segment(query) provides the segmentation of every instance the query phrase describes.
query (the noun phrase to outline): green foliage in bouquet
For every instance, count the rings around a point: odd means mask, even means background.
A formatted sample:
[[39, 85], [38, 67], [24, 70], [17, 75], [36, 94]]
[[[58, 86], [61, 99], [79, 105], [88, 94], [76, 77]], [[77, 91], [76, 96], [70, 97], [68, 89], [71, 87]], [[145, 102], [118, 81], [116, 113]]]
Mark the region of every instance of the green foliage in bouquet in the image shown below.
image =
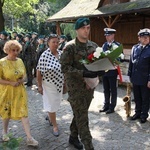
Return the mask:
[[94, 62], [103, 58], [107, 58], [114, 64], [119, 64], [119, 58], [120, 58], [123, 51], [123, 47], [122, 45], [118, 46], [114, 49], [112, 50], [108, 50], [105, 52], [104, 53], [101, 47], [97, 47], [95, 52], [94, 52], [87, 56], [87, 58], [79, 60], [80, 63], [83, 64], [89, 64]]
[[12, 134], [11, 133], [8, 135], [10, 139], [8, 142], [4, 142], [0, 144], [0, 150], [18, 150], [19, 148], [20, 143], [22, 140], [22, 138], [14, 138]]

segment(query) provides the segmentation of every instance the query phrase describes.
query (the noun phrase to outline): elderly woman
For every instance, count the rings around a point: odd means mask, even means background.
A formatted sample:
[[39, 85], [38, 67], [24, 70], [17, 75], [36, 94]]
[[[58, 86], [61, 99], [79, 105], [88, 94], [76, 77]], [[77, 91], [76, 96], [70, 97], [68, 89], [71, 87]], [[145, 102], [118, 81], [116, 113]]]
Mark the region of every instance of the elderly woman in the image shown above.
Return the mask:
[[17, 57], [19, 53], [22, 49], [22, 47], [17, 40], [10, 40], [5, 44], [4, 48], [4, 52], [7, 53], [7, 56], [1, 59], [0, 60], [0, 115], [2, 119], [3, 124], [2, 139], [4, 141], [9, 141], [8, 130], [9, 119], [17, 120], [21, 120], [26, 134], [27, 136], [27, 145], [36, 146], [38, 145], [38, 143], [31, 135], [30, 131], [30, 127], [28, 117], [27, 95], [27, 94], [23, 83], [25, 78], [25, 68], [23, 63], [21, 59]]
[[64, 77], [61, 71], [61, 66], [59, 62], [59, 58], [60, 58], [62, 52], [59, 50], [58, 49], [59, 43], [59, 39], [57, 35], [53, 34], [51, 34], [48, 39], [47, 43], [49, 48], [45, 51], [42, 54], [38, 62], [37, 69], [37, 74], [38, 90], [43, 96], [43, 102], [44, 110], [48, 112], [48, 116], [53, 126], [53, 135], [55, 136], [59, 136], [58, 125], [57, 127], [56, 118], [56, 112], [59, 108], [62, 97], [63, 83]]

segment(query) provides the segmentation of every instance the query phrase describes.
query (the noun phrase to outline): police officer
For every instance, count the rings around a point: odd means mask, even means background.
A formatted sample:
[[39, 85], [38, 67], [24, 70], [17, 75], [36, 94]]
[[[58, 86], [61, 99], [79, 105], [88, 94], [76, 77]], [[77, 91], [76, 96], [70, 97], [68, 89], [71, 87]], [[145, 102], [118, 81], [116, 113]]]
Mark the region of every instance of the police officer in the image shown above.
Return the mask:
[[[95, 50], [97, 46], [97, 44], [93, 42], [88, 40], [88, 38], [90, 30], [90, 20], [87, 18], [80, 18], [76, 21], [75, 26], [75, 28], [77, 36], [76, 38], [72, 40], [67, 43], [64, 49], [64, 51], [61, 57], [60, 62], [62, 66], [62, 71], [65, 75], [67, 85], [68, 89], [68, 96], [69, 94], [68, 101], [70, 102], [74, 116], [72, 122], [70, 126], [71, 134], [70, 133], [69, 143], [74, 145], [75, 148], [79, 149], [83, 149], [83, 145], [81, 144], [83, 143], [86, 150], [94, 150], [94, 148], [92, 142], [92, 137], [89, 129], [88, 112], [89, 107], [93, 97], [94, 89], [88, 89], [84, 80], [84, 77], [92, 78], [97, 77], [97, 73], [86, 70], [84, 68], [83, 64], [80, 63], [79, 60], [85, 58]], [[78, 140], [78, 135], [80, 136], [82, 143]]]
[[135, 103], [135, 114], [131, 117], [131, 121], [132, 120], [140, 119], [141, 123], [145, 123], [147, 121], [149, 108], [150, 100], [150, 29], [146, 28], [145, 29], [141, 29], [138, 33], [138, 35], [139, 43], [135, 45], [132, 47], [131, 58], [130, 58], [128, 74], [130, 78], [133, 85], [133, 91]]
[[[117, 69], [113, 70], [110, 70], [106, 72], [105, 73], [102, 78], [104, 91], [104, 104], [103, 108], [98, 112], [106, 112], [106, 114], [113, 113], [116, 105], [117, 99], [117, 77], [118, 73]], [[108, 50], [111, 51], [115, 48], [112, 47], [117, 47], [121, 44], [117, 42], [116, 42], [114, 38], [115, 38], [115, 36], [116, 30], [111, 28], [104, 28], [105, 36], [106, 37], [106, 41], [103, 45], [102, 47], [104, 52]]]

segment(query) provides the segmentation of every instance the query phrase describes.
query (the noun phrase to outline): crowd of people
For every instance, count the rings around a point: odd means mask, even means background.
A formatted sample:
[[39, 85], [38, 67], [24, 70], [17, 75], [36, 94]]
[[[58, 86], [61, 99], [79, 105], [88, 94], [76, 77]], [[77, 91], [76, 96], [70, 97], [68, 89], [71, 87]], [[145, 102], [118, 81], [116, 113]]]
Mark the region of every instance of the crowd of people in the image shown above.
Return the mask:
[[[92, 142], [92, 138], [89, 127], [88, 110], [93, 98], [94, 88], [90, 88], [85, 81], [85, 78], [95, 78], [101, 76], [104, 90], [104, 106], [99, 112], [101, 113], [106, 112], [106, 114], [114, 113], [117, 102], [117, 80], [118, 72], [117, 67], [113, 70], [95, 71], [95, 72], [87, 70], [83, 64], [79, 60], [86, 57], [94, 52], [98, 45], [92, 41], [88, 40], [90, 29], [90, 22], [89, 18], [79, 18], [75, 24], [76, 38], [70, 41], [67, 41], [67, 37], [64, 35], [59, 36], [55, 34], [51, 34], [46, 38], [40, 36], [35, 32], [23, 36], [22, 34], [13, 33], [13, 39], [8, 39], [8, 35], [6, 31], [1, 32], [0, 37], [0, 98], [1, 96], [0, 105], [0, 115], [3, 120], [3, 130], [2, 137], [3, 141], [8, 141], [9, 137], [7, 136], [9, 119], [13, 119], [16, 120], [21, 119], [23, 124], [24, 129], [27, 136], [27, 145], [37, 146], [38, 142], [31, 136], [28, 118], [28, 111], [26, 91], [24, 86], [25, 74], [27, 75], [27, 80], [26, 85], [31, 87], [33, 78], [35, 76], [37, 80], [38, 91], [42, 96], [44, 109], [48, 114], [47, 118], [53, 127], [52, 132], [54, 136], [59, 136], [59, 128], [57, 124], [56, 113], [59, 108], [63, 93], [63, 88], [64, 82], [67, 86], [68, 92], [68, 100], [71, 106], [73, 114], [73, 118], [70, 127], [70, 132], [69, 143], [73, 145], [76, 149], [95, 150]], [[146, 28], [139, 30], [137, 38], [140, 42], [133, 46], [130, 59], [128, 75], [133, 85], [133, 89], [135, 105], [135, 113], [131, 118], [131, 120], [140, 119], [141, 124], [147, 122], [150, 102], [150, 29]], [[115, 36], [116, 30], [111, 28], [104, 28], [104, 36], [106, 37], [106, 41], [102, 46], [103, 51], [112, 50], [113, 45], [119, 47], [120, 43], [115, 41]], [[119, 61], [124, 61], [121, 57]]]

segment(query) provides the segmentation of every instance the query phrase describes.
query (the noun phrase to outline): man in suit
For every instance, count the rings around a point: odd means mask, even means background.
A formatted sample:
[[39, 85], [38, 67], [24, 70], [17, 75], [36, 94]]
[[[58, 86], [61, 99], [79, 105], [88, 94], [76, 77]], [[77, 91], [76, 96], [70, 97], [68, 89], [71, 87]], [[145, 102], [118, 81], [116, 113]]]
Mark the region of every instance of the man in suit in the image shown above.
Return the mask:
[[149, 108], [150, 102], [150, 29], [146, 28], [145, 29], [141, 29], [138, 33], [138, 35], [139, 43], [133, 46], [132, 49], [131, 56], [129, 64], [128, 74], [131, 80], [131, 82], [133, 85], [133, 91], [135, 103], [135, 114], [131, 117], [131, 121], [132, 120], [140, 119], [141, 123], [145, 123], [147, 121]]
[[[109, 70], [106, 72], [105, 73], [102, 78], [104, 91], [104, 104], [103, 108], [98, 112], [106, 112], [106, 114], [108, 114], [113, 113], [116, 105], [117, 99], [117, 77], [118, 73], [117, 69], [113, 70]], [[102, 47], [104, 52], [108, 51], [112, 51], [118, 47], [121, 44], [115, 41], [115, 36], [116, 30], [111, 28], [104, 28], [105, 35], [106, 39], [106, 41], [103, 45]]]

